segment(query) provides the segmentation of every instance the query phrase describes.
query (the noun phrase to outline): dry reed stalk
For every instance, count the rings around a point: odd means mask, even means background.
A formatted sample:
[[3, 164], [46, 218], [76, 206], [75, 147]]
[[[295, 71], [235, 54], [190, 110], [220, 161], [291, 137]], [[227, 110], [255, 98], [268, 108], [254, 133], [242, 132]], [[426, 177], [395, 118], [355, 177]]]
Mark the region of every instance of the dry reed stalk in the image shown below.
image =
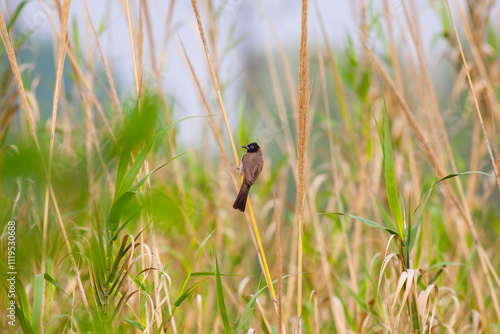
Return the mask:
[[215, 70], [211, 60], [207, 41], [205, 35], [199, 11], [197, 1], [193, 0], [191, 2], [196, 17], [202, 43], [204, 47], [205, 53], [209, 67], [211, 75], [213, 79], [215, 88], [221, 109], [223, 116], [228, 135], [231, 145], [234, 158], [238, 167], [239, 167], [239, 160], [238, 156], [228, 121], [227, 116], [223, 102], [219, 85]]
[[273, 192], [274, 198], [274, 217], [276, 232], [275, 240], [276, 244], [277, 269], [277, 277], [278, 283], [277, 285], [278, 289], [277, 304], [278, 304], [277, 308], [278, 312], [277, 311], [278, 321], [278, 334], [283, 334], [284, 332], [283, 316], [282, 303], [283, 295], [282, 297], [283, 291], [282, 266], [282, 252], [280, 230], [280, 226], [277, 214], [276, 207], [277, 209], [276, 202], [276, 197]]
[[163, 72], [165, 61], [166, 63], [166, 57], [168, 53], [166, 51], [168, 43], [168, 41], [171, 35], [171, 24], [175, 7], [176, 0], [171, 0], [170, 3], [169, 7], [167, 11], [167, 16], [165, 26], [165, 31], [164, 35], [161, 49], [161, 53], [162, 57], [161, 57], [159, 66], [157, 72], [159, 73]]
[[198, 334], [200, 334], [202, 333], [203, 323], [203, 313], [202, 302], [202, 298], [200, 294], [197, 294], [196, 297], [197, 316], [197, 322]]
[[308, 57], [309, 53], [307, 41], [307, 36], [308, 0], [302, 0], [301, 33], [300, 51], [298, 100], [299, 110], [297, 144], [297, 162], [298, 166], [297, 179], [296, 210], [296, 217], [298, 228], [298, 269], [297, 300], [297, 333], [301, 334], [302, 310], [302, 275], [303, 255], [302, 250], [305, 198], [306, 192], [305, 188], [306, 178], [306, 157], [308, 133], [308, 112], [310, 95], [309, 88], [309, 61]]
[[[183, 42], [179, 39], [183, 52], [184, 56], [186, 60], [190, 71], [201, 98], [204, 106], [210, 116], [215, 116], [212, 112], [211, 108], [204, 93], [198, 78], [195, 72], [190, 59], [185, 49]], [[223, 140], [218, 130], [213, 117], [209, 117], [206, 119], [215, 137], [219, 153], [228, 170], [231, 170], [232, 168], [226, 153], [224, 149]], [[236, 177], [231, 173], [233, 184], [236, 190], [238, 187], [238, 181]], [[258, 246], [254, 236], [251, 234], [254, 243], [257, 249]], [[215, 236], [218, 238], [220, 234], [221, 228], [216, 230], [220, 232]], [[205, 150], [205, 154], [208, 155], [209, 150]], [[208, 166], [208, 157], [206, 157], [207, 164]]]
[[384, 9], [387, 20], [388, 29], [389, 45], [391, 56], [391, 60], [393, 64], [396, 81], [397, 85], [402, 92], [404, 89], [403, 81], [402, 79], [401, 68], [397, 51], [395, 40], [393, 27], [391, 17], [391, 13], [390, 13], [388, 0], [384, 0]]
[[[84, 85], [91, 97], [91, 101], [94, 103], [105, 126], [108, 130], [114, 143], [117, 143], [117, 141], [113, 131], [105, 115], [102, 107], [100, 103], [94, 93], [92, 87], [85, 77], [72, 51], [70, 41], [68, 40], [67, 56], [68, 56], [71, 63], [72, 68], [75, 74], [76, 78], [80, 80]], [[57, 29], [54, 21], [47, 10], [44, 3], [40, 0], [38, 0], [40, 5], [42, 9], [46, 15], [48, 20], [57, 38], [60, 39], [60, 35]], [[77, 86], [79, 83], [77, 79], [77, 81]], [[83, 93], [81, 93], [83, 98]]]
[[[222, 159], [228, 170], [231, 170], [232, 168], [224, 148], [223, 140], [217, 128], [217, 126], [212, 116], [214, 115], [209, 104], [192, 64], [184, 46], [183, 42], [179, 39], [183, 53], [188, 65], [189, 69], [199, 93], [202, 100], [204, 106], [209, 115], [211, 116], [206, 119], [215, 137], [220, 156], [222, 157]], [[231, 176], [235, 189], [238, 190], [238, 179], [231, 172]], [[256, 248], [259, 249], [257, 241], [252, 233], [251, 234], [252, 240]], [[218, 238], [222, 237], [221, 229], [217, 229], [218, 233], [215, 238]], [[208, 149], [204, 151], [208, 156]], [[262, 262], [259, 257], [259, 261], [262, 267]], [[252, 228], [249, 224], [249, 229], [252, 230]], [[222, 164], [218, 167], [222, 168]], [[206, 303], [210, 304], [210, 300]], [[196, 236], [193, 234], [194, 238]], [[223, 186], [220, 188], [224, 188]], [[217, 239], [217, 243], [219, 240]]]
[[[262, 26], [264, 29], [264, 24], [268, 25], [272, 32], [277, 49], [281, 60], [281, 64], [284, 70], [285, 80], [289, 93], [289, 97], [291, 105], [293, 110], [294, 120], [296, 122], [298, 118], [298, 100], [295, 81], [293, 78], [293, 74], [291, 69], [290, 62], [286, 54], [285, 50], [273, 23], [273, 21], [269, 19], [264, 10], [262, 4], [262, 0], [257, 1], [260, 16], [262, 19]], [[268, 52], [272, 55], [272, 52], [267, 44], [269, 41], [268, 34], [263, 31], [263, 35], [264, 39], [266, 48], [266, 57]], [[272, 56], [270, 60], [275, 60]]]
[[[484, 138], [487, 149], [496, 178], [499, 189], [500, 189], [500, 177], [496, 162], [492, 152], [488, 137], [482, 118], [481, 113], [475, 91], [473, 86], [472, 81], [460, 40], [449, 2], [449, 0], [446, 0], [448, 10], [459, 49], [461, 57], [467, 77], [474, 103], [475, 108]], [[491, 294], [497, 317], [497, 320], [500, 320], [500, 307], [497, 300], [495, 292], [490, 280], [488, 269], [484, 268], [488, 284], [490, 288]], [[484, 254], [484, 257], [481, 262], [486, 261], [489, 268], [496, 279], [500, 288], [500, 283], [496, 271], [482, 247], [478, 247], [480, 252]], [[473, 232], [475, 233], [475, 228]]]
[[286, 52], [275, 28], [275, 26], [270, 23], [270, 27], [273, 33], [274, 38], [278, 51], [282, 64], [284, 70], [283, 72], [285, 76], [285, 80], [289, 93], [289, 97], [292, 107], [294, 115], [298, 115], [298, 98], [294, 79], [293, 78], [290, 62], [287, 56], [286, 57]]
[[476, 65], [481, 77], [485, 80], [481, 83], [483, 83], [486, 90], [486, 99], [493, 113], [498, 121], [500, 118], [500, 109], [496, 101], [495, 92], [493, 85], [492, 79], [481, 54], [482, 50], [477, 46], [477, 42], [475, 40], [474, 35], [469, 25], [462, 8], [459, 3], [455, 0], [455, 4], [463, 27], [466, 39], [470, 47], [470, 51], [474, 61], [475, 66]]
[[258, 297], [256, 300], [256, 304], [261, 314], [262, 320], [262, 321], [264, 324], [268, 333], [272, 333], [273, 332], [268, 320], [267, 321], [266, 313], [262, 307], [261, 303], [260, 302]]
[[[359, 177], [360, 185], [367, 184], [367, 187], [362, 186], [358, 188], [357, 200], [355, 202], [354, 210], [358, 212], [364, 211], [366, 202], [367, 192], [366, 190], [370, 188], [370, 179], [368, 175], [368, 156], [365, 154], [361, 154], [358, 149]], [[366, 0], [361, 0], [361, 29], [363, 42], [367, 44], [368, 32], [368, 25]], [[362, 228], [361, 224], [355, 224], [354, 227], [353, 249], [358, 249], [362, 243]], [[370, 113], [367, 104], [363, 103], [361, 106], [361, 124], [369, 124], [370, 120]], [[361, 256], [360, 252], [353, 252], [352, 261], [353, 272], [357, 274], [361, 261]], [[358, 282], [355, 276], [351, 276], [351, 284], [354, 292], [358, 292]], [[361, 68], [364, 72], [368, 67], [366, 54], [362, 53], [362, 66]], [[370, 133], [366, 132], [365, 134], [361, 133], [365, 143], [369, 140]], [[359, 311], [360, 309], [359, 305], [353, 302], [353, 306], [357, 309], [350, 308], [351, 312]], [[353, 131], [350, 131], [351, 137], [354, 138]], [[357, 150], [360, 145], [354, 145]]]
[[[446, 148], [454, 174], [457, 173], [457, 169], [443, 122], [437, 106], [437, 103], [428, 78], [423, 61], [423, 59], [418, 40], [411, 25], [404, 2], [403, 7], [410, 31], [416, 47], [419, 59], [426, 83], [427, 89], [431, 98], [433, 109], [438, 120], [438, 124], [441, 130]], [[500, 177], [492, 154], [487, 135], [482, 119], [477, 100], [468, 69], [466, 63], [465, 58], [458, 35], [455, 24], [454, 19], [449, 6], [449, 1], [447, 0], [447, 4], [457, 40], [464, 67], [472, 93], [473, 98], [483, 134], [493, 167], [498, 185], [500, 190]], [[493, 302], [497, 313], [497, 317], [500, 317], [500, 307], [496, 298], [492, 284], [489, 276], [487, 267], [489, 267], [500, 287], [500, 281], [496, 273], [496, 269], [491, 264], [489, 258], [480, 246], [479, 252], [484, 256], [481, 260], [485, 274], [487, 276], [488, 284], [491, 290]], [[473, 235], [475, 235], [474, 239], [476, 243], [480, 243], [472, 221], [470, 210], [466, 198], [460, 179], [456, 177], [456, 181], [465, 214], [467, 216], [466, 220]], [[476, 289], [478, 292], [477, 281], [476, 283]], [[465, 239], [462, 243], [465, 244]], [[473, 279], [474, 283], [477, 280]]]
[[[453, 173], [458, 173], [458, 171], [453, 154], [446, 129], [441, 115], [439, 109], [436, 98], [429, 79], [419, 41], [416, 34], [409, 16], [405, 3], [402, 1], [402, 6], [404, 11], [406, 20], [416, 49], [421, 71], [422, 71], [426, 89], [431, 101], [431, 106], [438, 124], [438, 127], [440, 131]], [[457, 184], [462, 204], [467, 216], [471, 216], [469, 207], [467, 203], [464, 191], [459, 177], [455, 179]], [[433, 146], [437, 149], [437, 156], [444, 156], [441, 151], [441, 141], [436, 141]], [[444, 169], [446, 165], [443, 160]]]
[[218, 53], [218, 25], [217, 16], [215, 8], [215, 2], [208, 0], [204, 0], [206, 1], [202, 1], [202, 5], [205, 4], [205, 8], [208, 15], [207, 15], [211, 23], [208, 26], [208, 40], [211, 45], [212, 53], [212, 63], [216, 73], [219, 68], [219, 63], [220, 57]]
[[[470, 155], [469, 170], [480, 170], [481, 166], [481, 158], [485, 152], [485, 147], [482, 145], [480, 127], [479, 123], [477, 120], [473, 123]], [[466, 197], [468, 202], [474, 204], [476, 201], [477, 196], [476, 195], [478, 184], [478, 175], [474, 175], [472, 174], [468, 181]], [[484, 147], [484, 150], [480, 149]]]
[[[373, 63], [382, 76], [384, 80], [388, 85], [392, 91], [401, 107], [411, 126], [414, 130], [418, 139], [422, 145], [424, 150], [436, 169], [438, 177], [442, 178], [447, 175], [440, 165], [434, 152], [426, 139], [420, 126], [410, 110], [404, 99], [395, 86], [392, 80], [368, 46], [364, 44], [365, 49], [369, 55]], [[474, 242], [477, 248], [482, 267], [484, 272], [488, 273], [488, 268], [493, 268], [490, 261], [482, 246], [477, 233], [470, 217], [466, 213], [462, 207], [456, 195], [448, 182], [444, 182], [444, 186], [448, 194], [448, 198], [454, 205], [457, 209], [460, 215], [466, 223], [471, 233]], [[494, 302], [497, 313], [497, 316], [500, 320], [500, 308], [497, 309], [496, 295], [494, 293], [494, 289], [491, 283], [491, 278], [486, 273], [486, 278], [492, 294], [492, 298]], [[491, 270], [498, 285], [499, 279], [494, 270]]]
[[71, 0], [64, 0], [63, 7], [62, 17], [61, 22], [61, 28], [59, 48], [58, 58], [56, 70], [56, 80], [55, 84], [53, 100], [52, 117], [50, 137], [49, 162], [48, 161], [49, 171], [49, 178], [48, 182], [50, 182], [50, 172], [52, 164], [53, 152], [55, 140], [55, 131], [57, 120], [57, 116], [59, 97], [61, 86], [63, 67], [66, 54], [66, 39], [68, 38], [67, 33], [67, 26], [69, 14], [69, 10], [71, 2]]
[[[58, 57], [56, 69], [56, 79], [53, 100], [52, 119], [51, 124], [48, 169], [48, 178], [47, 183], [50, 184], [52, 166], [53, 152], [55, 140], [55, 130], [57, 122], [57, 115], [60, 89], [61, 89], [62, 74], [66, 52], [67, 27], [71, 0], [64, 0], [61, 20], [61, 28]], [[48, 224], [48, 220], [44, 220], [43, 230], [42, 263], [42, 272], [45, 272], [46, 252], [46, 245]], [[49, 194], [48, 185], [47, 185], [45, 202], [46, 201], [44, 217], [48, 217], [49, 201]], [[45, 292], [43, 295], [42, 308], [44, 308]], [[43, 327], [42, 322], [41, 325]]]
[[338, 69], [332, 47], [331, 46], [328, 37], [321, 14], [316, 0], [314, 2], [314, 3], [318, 20], [322, 34], [323, 38], [324, 45], [325, 45], [330, 66], [331, 73], [334, 80], [336, 92], [340, 103], [340, 109], [349, 133], [352, 133], [353, 128], [352, 123], [348, 109], [346, 99], [346, 97], [343, 86]]
[[[430, 129], [430, 133], [433, 142], [439, 143], [438, 134], [435, 124], [436, 123], [432, 120], [432, 116], [430, 112], [422, 85], [420, 76], [411, 52], [410, 47], [405, 34], [401, 34], [401, 38], [405, 47], [407, 51], [406, 59], [410, 67], [411, 72], [414, 79], [415, 86], [417, 89], [418, 96], [424, 113], [425, 118]], [[403, 88], [400, 93], [404, 95]], [[400, 27], [401, 31], [403, 28], [401, 25]], [[440, 153], [439, 156], [443, 156]]]
[[[457, 9], [465, 34], [466, 39], [469, 45], [472, 56], [480, 75], [484, 80], [480, 81], [483, 83], [486, 90], [486, 102], [491, 112], [492, 116], [500, 117], [500, 113], [491, 80], [483, 60], [481, 56], [481, 50], [477, 46], [471, 29], [460, 5], [455, 0], [455, 6]], [[478, 170], [479, 168], [480, 158], [483, 154], [482, 150], [483, 146], [480, 140], [479, 123], [474, 123], [473, 128], [473, 134], [470, 164], [470, 170]], [[472, 174], [468, 179], [467, 192], [466, 196], [469, 202], [471, 202], [477, 189], [479, 176], [476, 174]], [[497, 170], [500, 170], [500, 166], [497, 162]], [[498, 147], [494, 144], [495, 153]], [[496, 143], [495, 139], [492, 143]], [[498, 161], [497, 153], [496, 156]], [[464, 75], [466, 75], [464, 70]]]
[[126, 0], [126, 12], [128, 25], [130, 42], [131, 46], [131, 50], [133, 63], [134, 76], [136, 91], [137, 96], [139, 96], [140, 89], [139, 84], [139, 80], [137, 70], [137, 64], [135, 52], [135, 47], [134, 43], [132, 25], [131, 21], [129, 4], [129, 0]]
[[[156, 88], [158, 96], [160, 96], [162, 100], [163, 111], [165, 120], [168, 124], [169, 120], [169, 116], [167, 110], [167, 101], [162, 93], [161, 80], [161, 72], [157, 63], [153, 32], [150, 15], [149, 16], [148, 2], [144, 0], [141, 0], [143, 5], [148, 36], [149, 45], [151, 57], [151, 65], [153, 69], [155, 75], [157, 86]], [[172, 163], [174, 171], [175, 178], [177, 185], [179, 191], [181, 195], [180, 198], [181, 202], [185, 200], [185, 192], [184, 185], [182, 181], [180, 169], [180, 163], [176, 158]], [[166, 135], [168, 139], [166, 144], [169, 148], [171, 152], [176, 152], [175, 147], [175, 134], [169, 131]], [[167, 29], [169, 25], [167, 21]], [[174, 3], [175, 1], [171, 2]]]
[[[54, 92], [52, 116], [50, 136], [50, 142], [48, 167], [47, 182], [45, 196], [44, 217], [42, 231], [42, 259], [41, 272], [44, 273], [46, 269], [46, 257], [48, 225], [48, 216], [50, 200], [49, 187], [51, 175], [53, 152], [55, 140], [55, 131], [57, 120], [57, 114], [60, 90], [61, 89], [62, 73], [66, 51], [67, 27], [69, 12], [69, 8], [72, 0], [65, 0], [63, 4], [64, 8], [61, 19], [61, 28], [58, 58], [56, 69], [56, 80]], [[44, 292], [42, 296], [42, 320], [40, 323], [41, 328], [44, 328], [45, 316], [45, 282], [44, 285]]]
[[[330, 64], [331, 73], [334, 80], [334, 85], [340, 104], [340, 110], [346, 126], [348, 135], [354, 143], [357, 141], [356, 136], [350, 115], [347, 107], [346, 96], [340, 76], [333, 51], [329, 41], [328, 37], [317, 2], [315, 1], [315, 5], [317, 16], [327, 53], [327, 57]], [[359, 262], [356, 256], [355, 260], [349, 249], [349, 244], [347, 236], [344, 217], [340, 218], [343, 232], [342, 234], [345, 242], [346, 254], [349, 259], [348, 262], [348, 266], [350, 274], [351, 284], [354, 290], [357, 291], [357, 272], [356, 267]], [[357, 223], [355, 226], [355, 244], [359, 244], [361, 236], [361, 226]], [[361, 152], [359, 145], [354, 145], [354, 148], [358, 157], [362, 157], [366, 156]], [[336, 189], [338, 207], [342, 213], [340, 201], [340, 194], [338, 189]], [[363, 173], [363, 179], [368, 180], [366, 173], [366, 158], [364, 164], [365, 167], [361, 169]], [[333, 135], [330, 138], [330, 153], [333, 154], [331, 148]], [[364, 200], [361, 200], [356, 203], [364, 204]], [[351, 306], [355, 305], [353, 300]], [[318, 52], [318, 56], [320, 56], [321, 52]], [[332, 164], [334, 160], [332, 155]], [[336, 166], [332, 165], [332, 169]], [[331, 132], [331, 129], [326, 130]]]
[[[250, 78], [248, 81], [248, 88], [249, 94], [252, 100], [255, 104], [258, 110], [263, 113], [263, 119], [269, 119], [274, 120], [275, 116], [272, 112], [267, 103], [259, 92], [256, 82]], [[287, 162], [291, 170], [292, 170], [294, 179], [297, 177], [295, 168], [296, 164], [296, 154], [292, 138], [290, 144], [285, 137], [290, 136], [286, 134], [281, 135], [281, 134], [277, 132], [274, 138], [283, 154], [288, 156]], [[288, 114], [282, 115], [279, 111], [278, 113], [279, 120], [281, 123], [281, 129], [283, 129], [283, 133], [287, 132], [291, 134], [290, 128], [286, 119], [288, 118]], [[277, 128], [273, 121], [270, 125], [275, 129]], [[283, 123], [286, 122], [286, 125]]]
[[[141, 89], [144, 81], [139, 82], [138, 71], [133, 33], [130, 11], [129, 1], [126, 0], [125, 5], [129, 34], [130, 43], [133, 63], [134, 74], [134, 78], [137, 97], [141, 102], [145, 94], [141, 94]], [[139, 70], [142, 77], [142, 72], [143, 60], [142, 62], [143, 47], [142, 12], [142, 2], [139, 2], [139, 34], [138, 38], [139, 66], [140, 66]], [[143, 165], [141, 167], [141, 171], [142, 169], [145, 176], [149, 173], [149, 160], [150, 159], [146, 158]], [[151, 188], [150, 178], [146, 179], [146, 188], [149, 193]], [[145, 244], [145, 234], [140, 234], [141, 243]], [[144, 227], [144, 221], [141, 215], [141, 231]], [[142, 267], [145, 267], [144, 259], [141, 259], [141, 263]], [[139, 102], [139, 108], [142, 103]]]
[[[221, 92], [218, 81], [211, 59], [200, 15], [197, 2], [196, 0], [192, 0], [191, 2], [196, 18], [200, 34], [205, 51], [205, 53], [218, 98], [229, 138], [237, 167], [239, 167], [239, 161], [231, 130], [228, 121], [227, 116], [221, 94]], [[250, 215], [252, 220], [254, 232], [258, 245], [258, 253], [264, 270], [267, 283], [275, 306], [276, 301], [276, 297], [265, 255], [255, 219], [250, 199], [248, 198], [247, 202]]]
[[[334, 187], [335, 198], [331, 201], [336, 203], [339, 212], [344, 212], [340, 197], [341, 199], [338, 181], [340, 178], [336, 166], [334, 147], [333, 148], [334, 139], [333, 130], [331, 126], [331, 119], [327, 88], [326, 73], [323, 57], [320, 48], [318, 40], [317, 43], [317, 51], [319, 67], [320, 79], [323, 92], [325, 112], [328, 126], [326, 126], [326, 129], [329, 142], [329, 147]], [[343, 237], [349, 272], [351, 280], [357, 281], [356, 273], [352, 264], [352, 253], [349, 247], [349, 243], [346, 232], [345, 219], [344, 217], [340, 217], [343, 234], [342, 232], [342, 237]], [[332, 50], [329, 46], [327, 48], [328, 58], [332, 72], [332, 76], [339, 78], [335, 80], [336, 85], [340, 85], [338, 89], [340, 89], [338, 92], [340, 99], [345, 99], [344, 93], [333, 54]], [[323, 26], [322, 32], [325, 44], [329, 42], [326, 33]], [[318, 19], [322, 27], [323, 25], [321, 17], [319, 15]], [[361, 157], [361, 151], [356, 154]], [[317, 8], [318, 16], [320, 11]], [[356, 144], [356, 151], [358, 146]]]
[[[116, 143], [116, 139], [99, 103], [93, 92], [93, 88], [90, 81], [84, 77], [79, 65], [76, 61], [71, 48], [71, 43], [69, 39], [67, 39], [67, 47], [66, 52], [70, 60], [72, 69], [75, 74], [75, 81], [83, 103], [83, 108], [86, 118], [86, 131], [87, 167], [89, 175], [89, 186], [91, 198], [94, 193], [92, 189], [94, 185], [93, 174], [91, 167], [91, 144], [93, 143], [95, 146], [97, 154], [105, 172], [106, 179], [109, 189], [115, 188], [109, 174], [107, 166], [103, 158], [92, 116], [92, 104], [94, 104], [100, 115], [106, 128], [110, 131], [111, 137]], [[48, 18], [54, 31], [58, 38], [60, 38], [60, 34], [57, 30], [53, 21], [46, 10], [43, 3], [40, 2], [41, 6]], [[88, 48], [87, 62], [88, 74], [92, 75], [92, 55], [91, 48]], [[82, 86], [82, 81], [86, 86], [88, 95], [86, 94]], [[67, 113], [62, 114], [63, 118], [68, 117]], [[90, 197], [90, 199], [89, 203], [94, 203]], [[62, 85], [60, 89], [64, 89], [64, 85]], [[60, 100], [61, 104], [66, 100]], [[63, 142], [67, 143], [67, 137]], [[90, 41], [86, 42], [90, 45]]]
[[14, 49], [12, 45], [8, 31], [5, 22], [1, 8], [0, 9], [0, 25], [2, 41], [7, 53], [8, 58], [15, 80], [17, 84], [20, 96], [23, 103], [24, 108], [26, 117], [28, 121], [29, 129], [35, 142], [37, 148], [41, 153], [41, 149], [36, 132], [36, 127], [30, 106], [27, 99], [27, 95], [23, 85]]
[[145, 20], [146, 24], [146, 28], [148, 40], [150, 54], [151, 60], [151, 65], [154, 71], [157, 71], [157, 65], [155, 48], [153, 32], [153, 28], [152, 28], [148, 5], [148, 1], [144, 0], [141, 0], [142, 2], [144, 13]]
[[[32, 136], [38, 151], [42, 159], [44, 170], [48, 178], [48, 172], [46, 164], [36, 132], [36, 127], [34, 123], [32, 113], [27, 98], [26, 92], [23, 85], [15, 53], [6, 26], [2, 11], [0, 10], [0, 29], [3, 43], [6, 50], [10, 65], [16, 81], [24, 108]], [[49, 191], [51, 194], [52, 200], [54, 204], [60, 225], [73, 266], [75, 273], [77, 284], [82, 297], [82, 301], [87, 312], [91, 317], [91, 314], [81, 280], [79, 272], [69, 241], [64, 224], [60, 215], [56, 199], [50, 184], [49, 185]]]
[[86, 0], [85, 4], [85, 8], [87, 19], [90, 25], [94, 35], [99, 52], [104, 68], [108, 82], [110, 86], [111, 92], [111, 99], [113, 104], [117, 111], [119, 111], [119, 116], [122, 117], [122, 112], [121, 107], [112, 75], [106, 59], [104, 55], [98, 35], [94, 25], [91, 19], [90, 14], [88, 8], [88, 3]]
[[144, 77], [144, 27], [143, 20], [144, 22], [143, 15], [143, 1], [139, 1], [139, 17], [137, 38], [138, 58], [138, 72], [141, 78], [140, 83], [140, 87], [141, 91], [143, 91], [144, 85], [144, 80], [142, 80]]
[[[201, 98], [204, 106], [207, 111], [211, 117], [207, 117], [207, 121], [211, 129], [214, 134], [219, 151], [224, 162], [229, 169], [231, 169], [231, 164], [227, 155], [224, 148], [223, 140], [218, 130], [213, 117], [214, 115], [209, 104], [205, 94], [202, 88], [191, 61], [181, 40], [180, 41], [184, 56], [187, 62], [192, 76]], [[236, 189], [238, 186], [236, 179], [237, 178], [233, 178]]]
[[[330, 304], [332, 311], [332, 315], [335, 314], [335, 306], [333, 302], [334, 292], [331, 277], [331, 273], [330, 264], [326, 250], [325, 238], [323, 235], [323, 231], [316, 211], [316, 207], [314, 203], [315, 193], [314, 195], [310, 189], [309, 197], [309, 204], [312, 215], [312, 220], [314, 225], [315, 233], [317, 240], [318, 249], [323, 270], [325, 282], [329, 296]], [[316, 33], [315, 35], [319, 68], [320, 79], [323, 95], [323, 100], [326, 117], [326, 125], [327, 134], [330, 145], [330, 157], [331, 161], [332, 175], [337, 175], [335, 158], [332, 145], [333, 145], [334, 140], [332, 127], [330, 126], [331, 122], [331, 118], [328, 98], [326, 77], [326, 73], [323, 56], [320, 49], [320, 45]], [[356, 279], [356, 274], [352, 264], [352, 254], [349, 248], [349, 243], [347, 238], [345, 238], [344, 243], [348, 268], [351, 279]], [[338, 186], [334, 185], [335, 198], [340, 200], [340, 193]], [[343, 211], [340, 207], [339, 213]], [[337, 181], [337, 176], [333, 178]], [[343, 225], [344, 221], [341, 216]], [[342, 235], [346, 237], [343, 233]]]
[[[270, 40], [265, 32], [263, 35], [264, 39], [265, 54], [268, 65], [271, 82], [278, 112], [284, 135], [284, 139], [279, 146], [281, 148], [286, 148], [286, 152], [290, 157], [289, 162], [291, 169], [295, 172], [294, 165], [293, 165], [296, 159], [295, 149], [293, 146], [293, 138], [291, 132], [285, 103], [279, 80], [279, 77], [271, 46]], [[261, 1], [258, 2], [260, 15], [264, 20], [265, 16]], [[273, 117], [269, 112], [269, 118]], [[261, 25], [265, 25], [263, 21]], [[268, 108], [263, 108], [267, 111]], [[298, 176], [295, 173], [295, 178]]]

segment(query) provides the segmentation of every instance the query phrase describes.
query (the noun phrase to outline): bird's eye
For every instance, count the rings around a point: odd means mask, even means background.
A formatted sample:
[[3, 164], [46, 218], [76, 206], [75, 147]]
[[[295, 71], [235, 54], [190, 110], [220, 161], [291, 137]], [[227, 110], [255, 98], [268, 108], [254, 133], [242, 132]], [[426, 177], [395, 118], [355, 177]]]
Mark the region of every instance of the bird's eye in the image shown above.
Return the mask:
[[252, 145], [249, 147], [252, 149], [254, 149], [254, 146]]

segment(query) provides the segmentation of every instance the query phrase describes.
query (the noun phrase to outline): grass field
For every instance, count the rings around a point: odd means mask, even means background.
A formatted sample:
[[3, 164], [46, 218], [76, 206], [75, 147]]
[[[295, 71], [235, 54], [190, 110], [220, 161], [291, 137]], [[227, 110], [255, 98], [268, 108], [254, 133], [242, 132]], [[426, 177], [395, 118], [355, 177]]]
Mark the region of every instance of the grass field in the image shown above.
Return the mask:
[[[101, 50], [106, 41], [99, 37], [114, 24], [85, 11], [86, 31], [78, 31], [69, 12], [72, 1], [62, 0], [46, 13], [53, 29], [54, 81], [39, 80], [37, 60], [21, 55], [31, 44], [33, 31], [16, 32], [27, 3], [1, 7], [0, 90], [0, 274], [1, 333], [134, 333], [500, 333], [500, 159], [498, 150], [500, 121], [500, 60], [499, 7], [496, 1], [381, 1], [382, 10], [374, 11], [371, 1], [352, 1], [360, 33], [346, 31], [346, 45], [336, 45], [316, 1], [293, 1], [294, 11], [301, 14], [300, 31], [292, 45], [280, 41], [271, 13], [266, 13], [260, 0], [250, 5], [260, 7], [261, 53], [246, 64], [241, 89], [229, 89], [235, 79], [222, 73], [223, 61], [245, 40], [220, 33], [220, 9], [234, 2], [192, 1], [188, 25], [196, 32], [199, 54], [193, 54], [176, 32], [175, 0], [170, 0], [167, 13], [155, 13], [155, 1], [120, 1], [121, 13], [130, 26], [122, 35], [130, 37], [133, 83], [118, 82], [112, 60]], [[251, 190], [245, 214], [231, 208], [241, 182], [237, 169], [246, 144], [257, 140], [264, 152], [264, 170]], [[194, 113], [182, 109], [181, 99], [160, 84], [166, 57], [173, 51], [183, 56], [183, 76], [189, 79], [200, 109]], [[166, 16], [164, 45], [155, 44], [151, 22], [153, 15]], [[423, 35], [424, 16], [419, 7], [438, 18], [438, 33], [430, 38]], [[51, 92], [50, 107], [43, 103], [39, 90]], [[237, 101], [238, 108], [228, 107], [227, 100]]]

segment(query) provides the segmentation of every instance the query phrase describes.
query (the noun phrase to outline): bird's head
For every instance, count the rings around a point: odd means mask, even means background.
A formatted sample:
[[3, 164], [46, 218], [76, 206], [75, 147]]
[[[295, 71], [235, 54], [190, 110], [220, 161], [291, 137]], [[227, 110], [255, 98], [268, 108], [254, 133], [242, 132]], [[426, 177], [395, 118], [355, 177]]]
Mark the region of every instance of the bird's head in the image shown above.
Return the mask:
[[256, 152], [260, 149], [259, 145], [255, 142], [253, 142], [247, 145], [241, 147], [247, 149], [247, 152], [251, 153]]

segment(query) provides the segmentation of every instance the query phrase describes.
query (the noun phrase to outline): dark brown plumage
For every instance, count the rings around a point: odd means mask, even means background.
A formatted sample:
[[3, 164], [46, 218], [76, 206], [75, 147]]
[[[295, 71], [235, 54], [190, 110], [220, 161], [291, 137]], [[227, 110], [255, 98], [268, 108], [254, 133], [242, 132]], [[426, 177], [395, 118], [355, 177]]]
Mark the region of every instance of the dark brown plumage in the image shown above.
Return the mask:
[[243, 212], [245, 211], [246, 203], [250, 188], [255, 182], [259, 176], [262, 170], [263, 166], [262, 150], [256, 142], [254, 142], [242, 147], [247, 149], [247, 152], [243, 155], [240, 166], [240, 175], [243, 176], [243, 181], [240, 190], [236, 199], [232, 207]]

